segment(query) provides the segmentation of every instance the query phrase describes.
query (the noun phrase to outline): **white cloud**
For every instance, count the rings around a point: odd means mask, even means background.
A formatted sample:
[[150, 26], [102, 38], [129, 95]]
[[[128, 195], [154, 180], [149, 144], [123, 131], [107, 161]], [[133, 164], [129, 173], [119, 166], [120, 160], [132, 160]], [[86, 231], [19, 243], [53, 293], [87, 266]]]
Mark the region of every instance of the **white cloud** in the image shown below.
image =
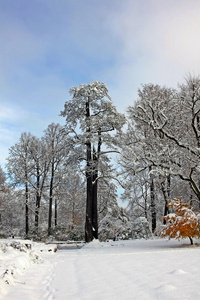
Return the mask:
[[115, 14], [110, 22], [110, 25], [114, 33], [121, 41], [122, 46], [118, 51], [118, 59], [117, 63], [112, 70], [108, 70], [106, 77], [109, 81], [113, 74], [112, 85], [114, 96], [117, 100], [117, 104], [122, 108], [133, 103], [133, 99], [136, 99], [137, 90], [142, 83], [147, 83], [151, 82], [169, 86], [176, 87], [178, 82], [183, 82], [185, 77], [189, 73], [193, 73], [198, 74], [200, 69], [200, 41], [199, 37], [200, 20], [199, 16], [200, 10], [200, 2], [195, 0], [187, 1], [178, 0], [174, 1], [150, 0], [152, 1], [126, 1], [123, 9]]

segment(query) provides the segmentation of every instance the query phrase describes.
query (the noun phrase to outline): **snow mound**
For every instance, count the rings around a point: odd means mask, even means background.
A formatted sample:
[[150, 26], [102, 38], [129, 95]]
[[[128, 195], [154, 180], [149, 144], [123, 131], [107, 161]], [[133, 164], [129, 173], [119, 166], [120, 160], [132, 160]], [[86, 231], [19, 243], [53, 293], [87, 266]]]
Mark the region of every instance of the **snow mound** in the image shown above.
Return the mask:
[[177, 299], [177, 295], [176, 294], [177, 288], [174, 286], [170, 284], [164, 284], [155, 289], [156, 296], [156, 299], [161, 299], [165, 300], [170, 299], [176, 300]]
[[162, 285], [155, 289], [163, 292], [167, 292], [176, 290], [176, 287], [172, 285], [168, 284], [163, 284], [165, 285]]
[[181, 269], [176, 269], [172, 271], [169, 273], [173, 275], [186, 274], [186, 272]]
[[[57, 245], [46, 245], [42, 243], [37, 243], [27, 240], [4, 240], [0, 240], [0, 295], [5, 294], [9, 285], [14, 285], [17, 281], [17, 277], [25, 272], [25, 270], [34, 264], [39, 264], [43, 263], [43, 259], [40, 257], [39, 253], [44, 251], [49, 252], [55, 253], [57, 249]], [[23, 282], [20, 284], [24, 284]]]
[[98, 239], [94, 239], [89, 243], [88, 243], [83, 247], [84, 249], [91, 248], [99, 248], [103, 247], [103, 245]]

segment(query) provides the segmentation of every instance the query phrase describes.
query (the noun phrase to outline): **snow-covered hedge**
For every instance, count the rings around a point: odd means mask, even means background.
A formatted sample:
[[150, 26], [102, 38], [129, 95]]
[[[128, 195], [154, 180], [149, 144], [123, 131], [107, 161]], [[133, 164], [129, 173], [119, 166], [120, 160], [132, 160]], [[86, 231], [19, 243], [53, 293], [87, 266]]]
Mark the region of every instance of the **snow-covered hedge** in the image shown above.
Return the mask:
[[0, 294], [3, 293], [7, 285], [11, 285], [15, 283], [18, 276], [24, 272], [24, 270], [33, 264], [38, 264], [44, 262], [40, 256], [40, 252], [46, 251], [51, 252], [56, 252], [58, 246], [54, 245], [46, 245], [42, 243], [35, 243], [31, 241], [27, 240], [9, 240], [3, 239], [5, 240], [0, 240]]

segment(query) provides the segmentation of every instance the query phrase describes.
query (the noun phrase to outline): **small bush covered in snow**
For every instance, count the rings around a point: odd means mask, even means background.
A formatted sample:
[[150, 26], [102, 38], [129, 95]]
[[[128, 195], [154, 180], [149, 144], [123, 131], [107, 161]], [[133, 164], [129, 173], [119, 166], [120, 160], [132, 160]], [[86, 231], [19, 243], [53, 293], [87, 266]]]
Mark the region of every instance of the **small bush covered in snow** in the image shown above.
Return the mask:
[[145, 217], [139, 217], [133, 222], [132, 227], [132, 238], [135, 239], [139, 239], [143, 238], [147, 239], [153, 236], [152, 235], [150, 228], [149, 223]]
[[99, 228], [99, 240], [101, 241], [105, 241], [109, 239], [117, 240], [118, 239], [122, 239], [123, 240], [132, 238], [137, 239], [143, 238], [147, 239], [153, 236], [152, 235], [150, 228], [149, 223], [145, 217], [140, 217], [136, 219], [136, 220], [132, 222], [128, 217], [122, 208], [117, 209], [119, 210], [108, 210], [108, 212], [104, 218], [100, 221]]
[[132, 234], [131, 227], [131, 223], [126, 215], [123, 210], [124, 209], [119, 209], [118, 214], [112, 212], [112, 210], [109, 210], [106, 216], [100, 221], [99, 228], [99, 240], [101, 241], [105, 241], [108, 239], [114, 239], [112, 240], [121, 239], [127, 239], [131, 238]]

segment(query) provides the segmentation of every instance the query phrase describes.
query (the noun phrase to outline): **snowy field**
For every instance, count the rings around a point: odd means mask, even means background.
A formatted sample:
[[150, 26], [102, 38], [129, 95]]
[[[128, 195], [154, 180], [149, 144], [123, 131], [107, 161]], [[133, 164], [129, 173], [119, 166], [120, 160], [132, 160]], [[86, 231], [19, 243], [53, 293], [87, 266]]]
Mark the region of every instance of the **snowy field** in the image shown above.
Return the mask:
[[[0, 299], [19, 300], [17, 299], [36, 300], [42, 299], [49, 300], [94, 299], [92, 300], [105, 299], [132, 299], [136, 300], [155, 299], [181, 299], [200, 300], [200, 249], [197, 245], [191, 246], [187, 240], [180, 242], [173, 240], [169, 241], [164, 239], [156, 239], [152, 240], [142, 240], [124, 241], [101, 243], [95, 241], [87, 245], [80, 249], [68, 249], [62, 248], [54, 253], [54, 246], [32, 243], [31, 250], [15, 249], [9, 246], [7, 241], [0, 240], [1, 245], [0, 256], [0, 269], [1, 273], [0, 286]], [[7, 248], [4, 246], [7, 242]]]

